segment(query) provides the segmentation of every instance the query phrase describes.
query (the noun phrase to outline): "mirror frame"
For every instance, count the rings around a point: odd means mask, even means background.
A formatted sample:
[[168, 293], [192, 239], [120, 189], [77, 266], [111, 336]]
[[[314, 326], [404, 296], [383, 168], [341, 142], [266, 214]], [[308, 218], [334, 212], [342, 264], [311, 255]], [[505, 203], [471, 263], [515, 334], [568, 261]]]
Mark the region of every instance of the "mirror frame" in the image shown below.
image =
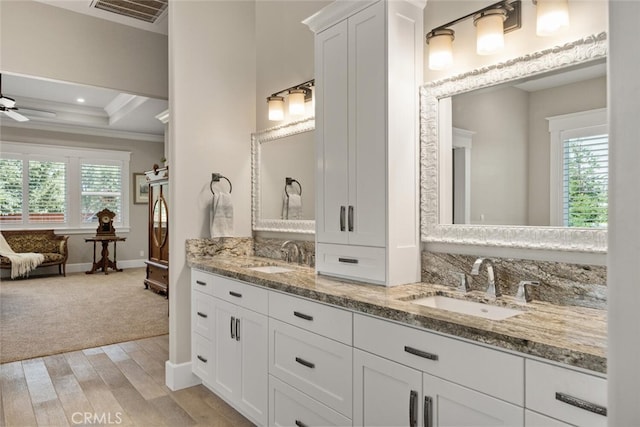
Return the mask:
[[501, 63], [478, 69], [456, 76], [428, 83], [420, 87], [421, 171], [421, 241], [429, 243], [449, 243], [467, 245], [479, 245], [499, 247], [607, 253], [607, 229], [597, 229], [554, 227], [444, 224], [439, 224], [439, 196], [442, 191], [439, 175], [442, 171], [438, 127], [441, 118], [439, 108], [440, 99], [477, 89], [504, 83], [601, 59], [607, 57], [607, 33], [603, 32], [576, 41], [523, 56]]
[[266, 219], [262, 218], [261, 194], [260, 173], [261, 149], [262, 144], [274, 141], [286, 137], [314, 130], [315, 128], [315, 117], [310, 117], [302, 120], [285, 124], [251, 134], [252, 172], [252, 230], [257, 231], [287, 232], [311, 234], [315, 234], [315, 220], [296, 220]]

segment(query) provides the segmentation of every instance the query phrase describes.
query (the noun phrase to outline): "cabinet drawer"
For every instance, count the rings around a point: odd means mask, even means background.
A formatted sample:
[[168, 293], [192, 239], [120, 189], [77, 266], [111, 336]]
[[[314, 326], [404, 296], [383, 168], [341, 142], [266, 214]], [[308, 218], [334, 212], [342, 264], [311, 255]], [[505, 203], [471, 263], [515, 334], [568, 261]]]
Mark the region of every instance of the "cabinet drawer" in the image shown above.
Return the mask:
[[215, 276], [209, 273], [195, 269], [191, 269], [191, 282], [192, 290], [196, 290], [213, 296], [214, 278]]
[[352, 313], [348, 311], [300, 298], [276, 292], [270, 292], [269, 297], [269, 316], [304, 329], [341, 342], [348, 345], [352, 345]]
[[211, 384], [213, 373], [213, 345], [211, 341], [198, 334], [192, 334], [192, 372], [196, 375], [206, 384]]
[[373, 283], [382, 284], [386, 283], [386, 253], [385, 248], [357, 246], [351, 246], [335, 244], [328, 244], [318, 243], [316, 254], [316, 269], [318, 273], [358, 280], [365, 280]]
[[526, 360], [526, 408], [533, 410], [572, 424], [583, 426], [607, 426], [606, 412], [607, 394], [606, 380], [602, 378], [554, 365], [530, 360]]
[[269, 319], [270, 338], [269, 343], [269, 373], [273, 375], [351, 419], [352, 409], [352, 348], [343, 344], [309, 332], [274, 319]]
[[168, 270], [168, 266], [160, 266], [152, 264], [147, 264], [147, 279], [161, 285], [165, 285], [165, 289], [168, 282], [168, 277], [169, 273]]
[[269, 415], [270, 419], [269, 426], [352, 426], [351, 420], [313, 399], [274, 377], [269, 375], [270, 397], [270, 408]]
[[214, 302], [213, 297], [202, 292], [194, 291], [192, 294], [192, 331], [208, 339], [213, 339], [214, 333]]
[[491, 395], [520, 406], [524, 406], [524, 359], [521, 357], [406, 326], [367, 316], [354, 314], [354, 346], [394, 361], [487, 394]]
[[214, 275], [214, 279], [213, 296], [240, 306], [266, 315], [268, 311], [268, 290], [221, 276]]

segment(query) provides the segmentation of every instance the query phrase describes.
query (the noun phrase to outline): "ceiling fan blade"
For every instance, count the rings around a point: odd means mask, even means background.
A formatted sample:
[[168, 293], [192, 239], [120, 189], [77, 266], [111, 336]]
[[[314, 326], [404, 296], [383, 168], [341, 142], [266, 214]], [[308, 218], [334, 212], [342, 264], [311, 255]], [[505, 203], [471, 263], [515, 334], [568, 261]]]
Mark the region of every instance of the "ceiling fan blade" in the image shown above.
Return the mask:
[[15, 106], [15, 99], [0, 95], [0, 106], [8, 108], [14, 108]]
[[2, 112], [8, 116], [9, 117], [19, 122], [24, 122], [29, 120], [28, 118], [17, 112], [12, 110], [3, 110]]

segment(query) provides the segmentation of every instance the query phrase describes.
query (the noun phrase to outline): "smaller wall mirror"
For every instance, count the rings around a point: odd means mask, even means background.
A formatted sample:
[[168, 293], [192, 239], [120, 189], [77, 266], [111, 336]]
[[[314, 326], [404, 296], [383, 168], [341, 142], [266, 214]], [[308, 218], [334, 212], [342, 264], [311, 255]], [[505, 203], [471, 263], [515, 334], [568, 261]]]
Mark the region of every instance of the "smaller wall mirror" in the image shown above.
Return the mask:
[[254, 231], [264, 231], [310, 233], [315, 233], [315, 141], [314, 137], [315, 121], [313, 117], [304, 120], [283, 125], [252, 134], [252, 227]]

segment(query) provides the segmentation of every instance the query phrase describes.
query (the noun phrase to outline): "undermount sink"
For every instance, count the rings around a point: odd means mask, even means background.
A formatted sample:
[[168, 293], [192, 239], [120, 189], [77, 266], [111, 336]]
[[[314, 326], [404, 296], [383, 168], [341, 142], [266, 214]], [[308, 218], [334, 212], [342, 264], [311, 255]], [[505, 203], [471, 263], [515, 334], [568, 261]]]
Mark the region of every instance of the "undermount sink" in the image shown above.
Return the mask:
[[283, 267], [275, 265], [268, 265], [264, 266], [259, 266], [247, 268], [250, 270], [271, 274], [276, 273], [283, 273], [293, 271], [295, 270], [292, 268]]
[[464, 300], [443, 296], [437, 295], [410, 301], [414, 304], [445, 310], [462, 314], [480, 317], [491, 320], [503, 320], [523, 313], [523, 311], [504, 307], [500, 307], [477, 302]]

